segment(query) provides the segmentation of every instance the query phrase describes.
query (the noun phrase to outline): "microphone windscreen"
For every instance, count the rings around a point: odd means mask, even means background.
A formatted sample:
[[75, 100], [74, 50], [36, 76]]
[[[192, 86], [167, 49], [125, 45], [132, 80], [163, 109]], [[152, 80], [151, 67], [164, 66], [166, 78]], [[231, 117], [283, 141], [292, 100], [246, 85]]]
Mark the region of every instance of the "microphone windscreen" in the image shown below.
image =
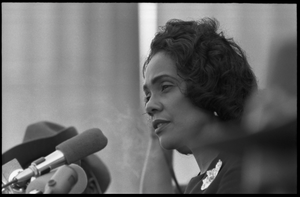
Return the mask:
[[86, 131], [65, 141], [60, 144], [56, 146], [56, 149], [61, 151], [64, 155], [66, 162], [66, 164], [70, 164], [75, 162], [90, 155], [103, 149], [107, 144], [107, 139], [103, 134], [101, 130], [96, 128], [91, 129], [87, 130]]
[[77, 177], [77, 181], [75, 185], [74, 185], [69, 193], [70, 194], [80, 194], [84, 192], [88, 184], [88, 179], [86, 174], [83, 168], [76, 164], [70, 164], [69, 166], [74, 170], [76, 171]]

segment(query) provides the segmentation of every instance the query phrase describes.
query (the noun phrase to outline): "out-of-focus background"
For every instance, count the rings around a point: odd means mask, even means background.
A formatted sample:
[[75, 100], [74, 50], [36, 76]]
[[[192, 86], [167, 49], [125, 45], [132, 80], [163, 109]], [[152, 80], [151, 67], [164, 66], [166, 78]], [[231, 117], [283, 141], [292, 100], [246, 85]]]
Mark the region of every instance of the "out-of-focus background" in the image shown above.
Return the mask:
[[[291, 40], [296, 42], [297, 36], [296, 4], [249, 4], [227, 3], [223, 4], [195, 3], [2, 3], [2, 153], [21, 143], [27, 126], [36, 122], [46, 120], [66, 126], [74, 126], [79, 133], [94, 127], [101, 129], [104, 134], [108, 139], [108, 145], [96, 154], [107, 164], [111, 174], [111, 183], [106, 193], [138, 193], [139, 183], [149, 137], [143, 106], [141, 86], [141, 67], [149, 50], [150, 43], [158, 26], [164, 25], [166, 21], [172, 18], [178, 18], [186, 20], [207, 17], [214, 17], [219, 20], [221, 29], [225, 34], [233, 38], [245, 51], [249, 61], [258, 79], [260, 89], [266, 88], [268, 73], [278, 55], [273, 49]], [[192, 157], [175, 153], [174, 160], [175, 172], [180, 183], [185, 183], [199, 172]]]

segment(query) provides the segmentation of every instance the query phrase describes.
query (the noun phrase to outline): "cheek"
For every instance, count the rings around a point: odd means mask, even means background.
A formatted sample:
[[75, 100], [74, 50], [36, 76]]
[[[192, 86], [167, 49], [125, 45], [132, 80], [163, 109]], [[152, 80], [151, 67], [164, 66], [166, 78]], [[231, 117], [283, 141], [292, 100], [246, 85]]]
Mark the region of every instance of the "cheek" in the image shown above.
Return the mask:
[[187, 106], [178, 109], [178, 112], [179, 116], [177, 117], [178, 125], [185, 134], [192, 136], [197, 135], [205, 125], [209, 123], [210, 119], [208, 114], [195, 106], [191, 105], [185, 105]]
[[191, 103], [192, 102], [185, 97], [184, 98], [178, 99], [176, 103], [174, 103], [174, 110], [173, 108], [174, 114], [177, 114], [184, 122], [187, 121], [193, 121], [197, 120], [204, 115], [204, 112], [200, 109]]

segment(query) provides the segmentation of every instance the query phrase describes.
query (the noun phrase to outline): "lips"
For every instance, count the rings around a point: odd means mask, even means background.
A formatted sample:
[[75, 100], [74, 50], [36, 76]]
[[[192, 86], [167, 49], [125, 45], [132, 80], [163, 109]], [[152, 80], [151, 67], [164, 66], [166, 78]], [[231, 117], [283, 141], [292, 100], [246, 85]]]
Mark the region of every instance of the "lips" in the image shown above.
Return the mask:
[[163, 127], [164, 129], [165, 127], [169, 122], [170, 124], [170, 121], [159, 119], [157, 119], [152, 122], [152, 123], [154, 130], [155, 128], [155, 133], [158, 134], [161, 130], [162, 132]]

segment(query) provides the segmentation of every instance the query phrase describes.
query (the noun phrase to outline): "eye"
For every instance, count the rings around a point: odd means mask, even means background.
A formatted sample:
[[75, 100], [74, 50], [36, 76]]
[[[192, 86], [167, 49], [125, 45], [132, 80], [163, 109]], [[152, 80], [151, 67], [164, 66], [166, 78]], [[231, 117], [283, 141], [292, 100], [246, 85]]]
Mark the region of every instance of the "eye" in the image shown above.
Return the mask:
[[147, 94], [144, 98], [144, 103], [146, 104], [150, 99], [150, 94]]
[[164, 84], [161, 86], [161, 90], [164, 91], [173, 86], [169, 84]]

